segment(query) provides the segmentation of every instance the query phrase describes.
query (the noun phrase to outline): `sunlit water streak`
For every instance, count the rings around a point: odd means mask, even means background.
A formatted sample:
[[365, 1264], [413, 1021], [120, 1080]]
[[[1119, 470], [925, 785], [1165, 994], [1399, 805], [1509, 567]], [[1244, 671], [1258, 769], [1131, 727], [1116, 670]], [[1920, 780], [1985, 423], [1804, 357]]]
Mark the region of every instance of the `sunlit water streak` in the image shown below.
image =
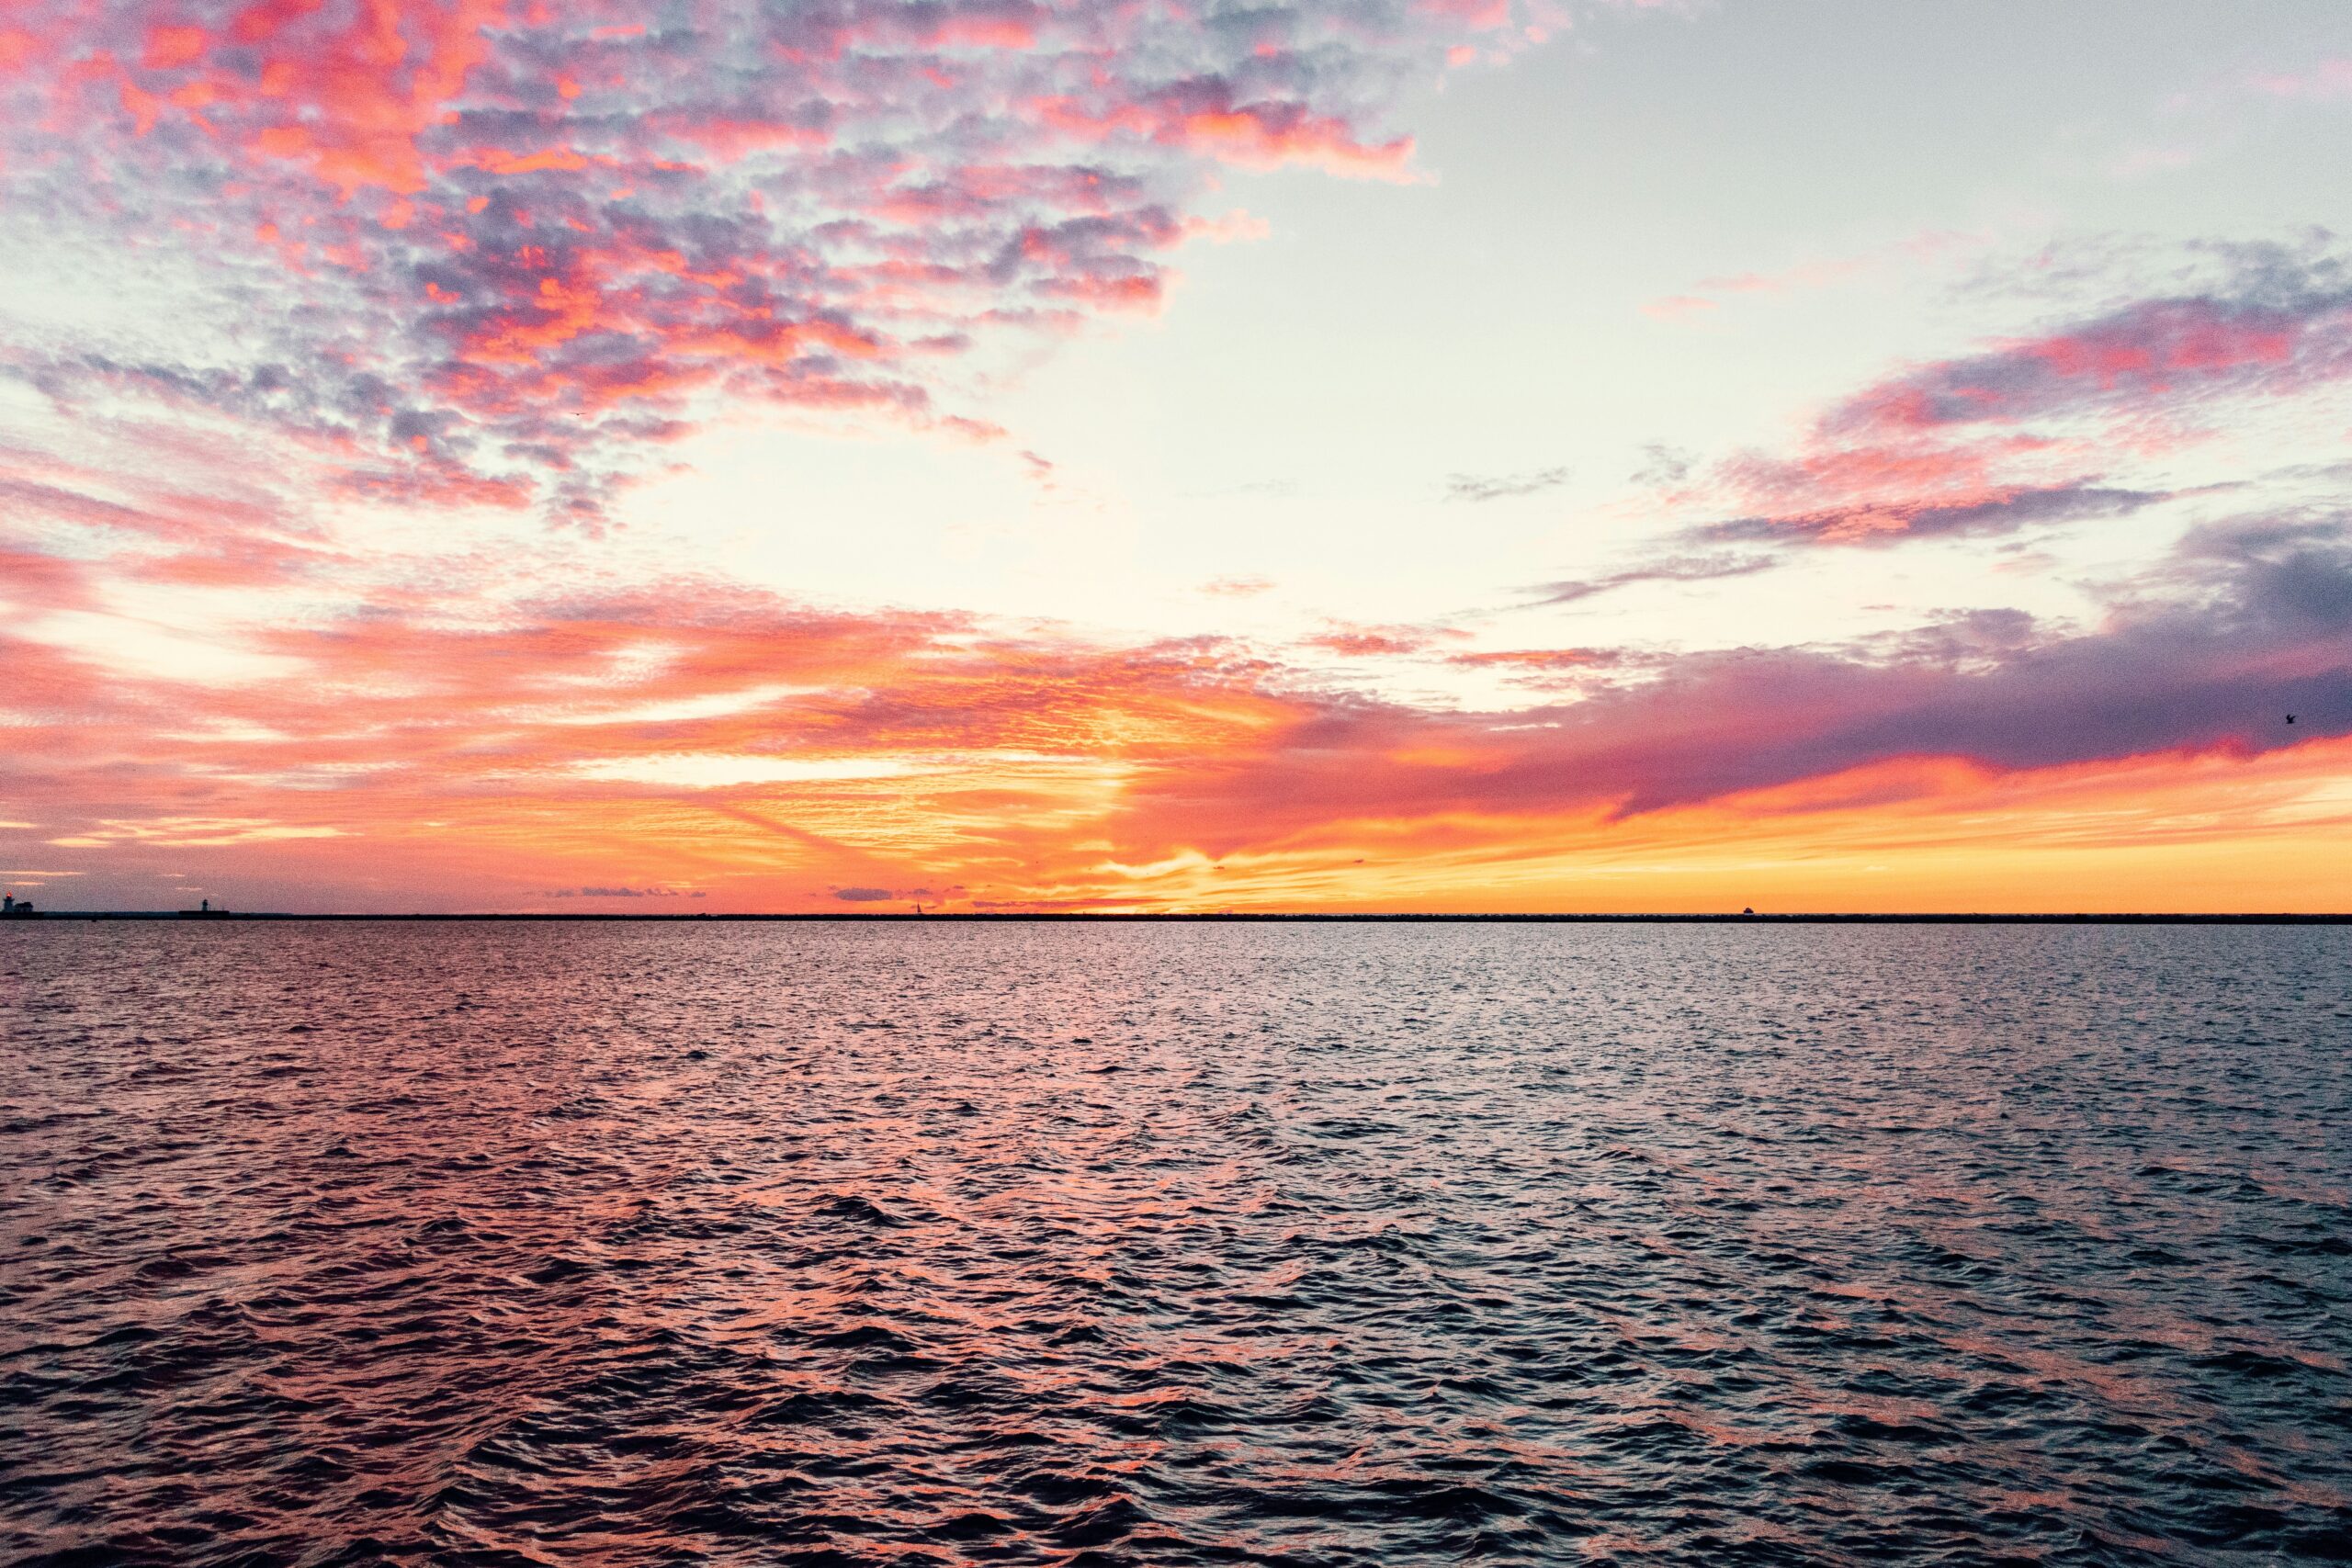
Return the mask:
[[58, 922], [0, 931], [0, 1557], [53, 1563], [1427, 1562], [2254, 1562], [2351, 1553], [2352, 932], [2250, 929], [88, 926]]

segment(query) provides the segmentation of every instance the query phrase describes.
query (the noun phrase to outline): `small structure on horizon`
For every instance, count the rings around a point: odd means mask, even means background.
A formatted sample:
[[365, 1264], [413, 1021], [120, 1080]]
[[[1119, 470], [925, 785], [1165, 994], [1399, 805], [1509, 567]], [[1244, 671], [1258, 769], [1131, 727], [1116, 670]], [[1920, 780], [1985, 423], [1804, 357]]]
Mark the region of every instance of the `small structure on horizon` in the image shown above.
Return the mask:
[[36, 914], [34, 904], [29, 900], [18, 900], [11, 895], [0, 895], [0, 916], [19, 916], [29, 917]]

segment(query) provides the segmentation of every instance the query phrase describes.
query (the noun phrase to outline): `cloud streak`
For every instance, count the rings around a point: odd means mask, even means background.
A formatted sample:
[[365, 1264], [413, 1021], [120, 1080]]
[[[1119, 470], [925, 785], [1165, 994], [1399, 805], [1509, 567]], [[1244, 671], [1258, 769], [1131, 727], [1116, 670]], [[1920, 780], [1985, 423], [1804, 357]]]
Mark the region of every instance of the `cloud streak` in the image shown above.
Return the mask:
[[2080, 481], [2043, 486], [1989, 486], [1981, 491], [1941, 502], [1904, 495], [1883, 500], [1867, 497], [1813, 511], [1738, 518], [1705, 525], [1696, 530], [1697, 536], [1709, 542], [1830, 545], [1883, 544], [1898, 540], [1963, 536], [1998, 536], [2027, 528], [2126, 516], [2173, 498], [2166, 492], [2132, 490]]
[[1770, 554], [1722, 554], [1676, 556], [1592, 579], [1559, 581], [1534, 585], [1525, 591], [1533, 595], [1529, 607], [1573, 604], [1629, 587], [1653, 583], [1695, 583], [1749, 576], [1772, 570], [1780, 563]]
[[1520, 473], [1487, 476], [1454, 474], [1447, 479], [1445, 493], [1449, 501], [1481, 502], [1527, 496], [1559, 487], [1572, 479], [1572, 470], [1565, 467], [1554, 467]]
[[1832, 436], [1911, 435], [2013, 425], [2023, 423], [2188, 410], [2219, 398], [2298, 392], [2352, 375], [2352, 275], [2333, 256], [2302, 257], [2269, 249], [2244, 254], [2229, 277], [2206, 289], [2138, 299], [2037, 334], [2002, 342], [1985, 352], [1922, 365], [1869, 388], [1830, 412], [1822, 423]]

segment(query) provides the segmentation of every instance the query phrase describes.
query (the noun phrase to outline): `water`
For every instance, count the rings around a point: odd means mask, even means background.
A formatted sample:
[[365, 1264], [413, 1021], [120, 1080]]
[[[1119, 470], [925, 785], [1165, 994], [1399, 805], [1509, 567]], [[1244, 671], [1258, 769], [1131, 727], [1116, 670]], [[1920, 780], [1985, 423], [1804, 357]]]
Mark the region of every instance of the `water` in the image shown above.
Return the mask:
[[0, 931], [0, 1559], [39, 1563], [633, 1563], [2246, 1562], [2352, 1556], [2352, 931], [2208, 928], [96, 926], [50, 922]]

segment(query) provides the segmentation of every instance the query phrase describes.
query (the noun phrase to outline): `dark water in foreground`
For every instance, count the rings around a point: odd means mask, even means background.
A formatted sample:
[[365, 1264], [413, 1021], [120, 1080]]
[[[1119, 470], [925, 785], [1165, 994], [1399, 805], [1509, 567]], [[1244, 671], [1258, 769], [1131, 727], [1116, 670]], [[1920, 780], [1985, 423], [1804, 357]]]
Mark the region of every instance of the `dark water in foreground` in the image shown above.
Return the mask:
[[67, 1563], [1139, 1563], [2268, 1562], [2352, 1551], [2352, 931], [2260, 929], [74, 926], [0, 931], [0, 1560]]

